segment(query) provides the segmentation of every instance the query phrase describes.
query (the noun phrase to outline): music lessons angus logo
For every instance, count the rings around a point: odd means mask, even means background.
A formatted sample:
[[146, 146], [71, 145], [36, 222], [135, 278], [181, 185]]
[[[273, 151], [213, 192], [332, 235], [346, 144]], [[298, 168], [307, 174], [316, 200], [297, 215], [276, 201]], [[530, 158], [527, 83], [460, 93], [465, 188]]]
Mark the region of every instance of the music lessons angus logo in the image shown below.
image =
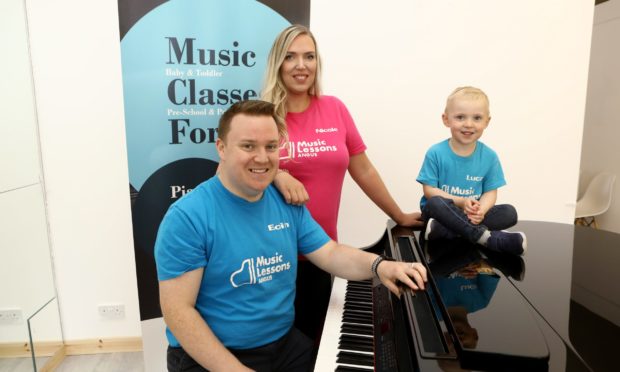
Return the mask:
[[254, 258], [243, 259], [239, 269], [233, 272], [230, 277], [230, 283], [235, 289], [245, 285], [250, 285], [272, 281], [277, 274], [288, 271], [290, 270], [292, 266], [290, 261], [284, 259], [284, 256], [276, 252], [272, 257], [259, 256]]
[[277, 34], [292, 22], [307, 24], [309, 19], [309, 0], [282, 5], [279, 1], [230, 0], [173, 0], [169, 1], [147, 0], [119, 0], [119, 14], [126, 131], [134, 239], [141, 320], [161, 317], [153, 249], [158, 227], [170, 204], [216, 173], [218, 157], [215, 145], [219, 116], [232, 104], [243, 99], [255, 99], [259, 97], [268, 53]]

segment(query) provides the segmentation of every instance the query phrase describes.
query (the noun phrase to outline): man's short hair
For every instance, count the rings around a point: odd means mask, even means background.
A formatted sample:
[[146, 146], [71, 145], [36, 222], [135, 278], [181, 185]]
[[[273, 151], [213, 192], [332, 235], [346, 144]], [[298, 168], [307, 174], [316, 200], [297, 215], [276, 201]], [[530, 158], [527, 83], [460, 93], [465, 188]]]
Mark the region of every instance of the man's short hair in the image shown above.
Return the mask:
[[276, 124], [281, 141], [285, 140], [287, 136], [286, 127], [285, 123], [275, 115], [275, 105], [266, 101], [258, 100], [246, 100], [244, 101], [239, 101], [228, 108], [220, 118], [218, 129], [218, 135], [221, 140], [225, 142], [227, 134], [230, 130], [230, 125], [234, 117], [240, 114], [243, 114], [249, 116], [268, 116], [273, 118]]

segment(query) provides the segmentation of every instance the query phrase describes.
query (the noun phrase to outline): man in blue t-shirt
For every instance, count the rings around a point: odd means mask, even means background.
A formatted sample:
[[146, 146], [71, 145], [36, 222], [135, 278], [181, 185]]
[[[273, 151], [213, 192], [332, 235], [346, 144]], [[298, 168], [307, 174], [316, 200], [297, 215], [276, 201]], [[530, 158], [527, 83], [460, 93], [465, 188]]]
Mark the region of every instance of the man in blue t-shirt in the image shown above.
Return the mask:
[[490, 121], [489, 102], [487, 95], [480, 89], [473, 87], [459, 87], [448, 98], [442, 118], [444, 125], [450, 129], [452, 137], [434, 145], [427, 151], [422, 167], [416, 180], [423, 185], [423, 196], [421, 200], [422, 218], [427, 222], [424, 237], [428, 239], [449, 238], [460, 236], [474, 243], [478, 243], [492, 250], [519, 255], [524, 254], [527, 248], [525, 233], [503, 231], [517, 223], [517, 213], [515, 208], [510, 204], [496, 205], [497, 189], [506, 184], [499, 158], [494, 151], [479, 140]]
[[242, 101], [231, 106], [221, 117], [216, 145], [221, 160], [217, 175], [201, 184], [170, 207], [159, 228], [155, 249], [162, 312], [167, 325], [168, 351], [168, 369], [176, 371], [250, 371], [307, 371], [311, 363], [312, 341], [293, 327], [295, 286], [298, 253], [303, 254], [318, 267], [337, 276], [353, 280], [367, 279], [375, 275], [394, 293], [401, 294], [397, 281], [415, 290], [424, 289], [426, 271], [421, 264], [388, 261], [379, 256], [333, 242], [312, 218], [305, 207], [289, 205], [271, 184], [278, 169], [280, 143], [286, 132], [285, 125], [274, 113], [274, 105], [261, 101]]

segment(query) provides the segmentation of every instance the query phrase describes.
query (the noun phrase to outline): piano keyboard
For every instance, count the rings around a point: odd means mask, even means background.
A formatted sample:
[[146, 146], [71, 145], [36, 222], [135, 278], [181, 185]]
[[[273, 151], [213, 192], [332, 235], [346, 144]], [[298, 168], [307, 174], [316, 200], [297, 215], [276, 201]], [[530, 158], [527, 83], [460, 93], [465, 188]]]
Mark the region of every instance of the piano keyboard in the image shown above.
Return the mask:
[[[362, 290], [356, 303], [355, 310], [345, 309], [345, 297], [350, 296], [347, 292], [347, 280], [336, 277], [333, 283], [331, 295], [316, 363], [314, 371], [373, 371], [374, 355], [372, 348], [372, 306], [371, 289], [369, 280], [367, 291]], [[356, 345], [362, 345], [362, 350]]]
[[[373, 305], [375, 314], [381, 313], [391, 314], [391, 311], [377, 311], [377, 307], [383, 304], [389, 306], [386, 301], [388, 296], [387, 290], [383, 287], [373, 289], [373, 284], [371, 280], [363, 281], [349, 281], [339, 278], [335, 278], [316, 364], [315, 371], [357, 372], [380, 370], [392, 371], [396, 370], [396, 361], [391, 329], [392, 325], [392, 319], [374, 319], [374, 324], [378, 324], [381, 329], [373, 329]], [[381, 350], [375, 350], [375, 339], [379, 340], [378, 346]]]

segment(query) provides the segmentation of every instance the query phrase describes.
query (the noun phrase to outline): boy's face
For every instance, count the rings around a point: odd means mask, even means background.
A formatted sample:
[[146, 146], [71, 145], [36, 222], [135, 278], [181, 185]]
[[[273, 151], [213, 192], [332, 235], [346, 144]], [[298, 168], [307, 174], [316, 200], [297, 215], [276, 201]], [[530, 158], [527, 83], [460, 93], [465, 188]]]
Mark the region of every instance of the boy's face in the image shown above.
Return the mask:
[[261, 198], [263, 192], [274, 179], [279, 163], [279, 136], [275, 120], [270, 116], [248, 116], [244, 114], [237, 114], [231, 121], [230, 128], [225, 140], [218, 138], [216, 145], [220, 158], [220, 178], [224, 186], [234, 194], [249, 201], [255, 201]]
[[453, 142], [453, 145], [458, 145], [468, 148], [475, 145], [476, 141], [480, 138], [488, 125], [491, 118], [488, 113], [488, 105], [484, 99], [480, 99], [461, 97], [454, 97], [448, 105], [446, 112], [442, 115], [442, 119], [445, 126], [450, 128]]

